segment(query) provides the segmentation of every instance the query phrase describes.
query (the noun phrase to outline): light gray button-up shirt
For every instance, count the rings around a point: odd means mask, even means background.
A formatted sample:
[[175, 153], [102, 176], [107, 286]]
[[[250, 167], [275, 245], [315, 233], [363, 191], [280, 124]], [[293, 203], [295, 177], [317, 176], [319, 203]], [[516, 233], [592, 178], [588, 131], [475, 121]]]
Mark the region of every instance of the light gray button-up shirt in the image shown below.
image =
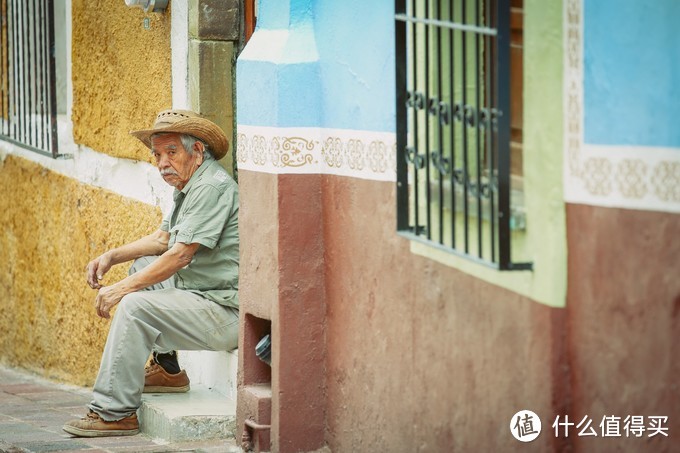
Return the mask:
[[170, 233], [168, 248], [172, 247], [176, 242], [201, 244], [197, 250], [190, 264], [175, 273], [175, 284], [178, 289], [184, 289], [201, 295], [219, 304], [238, 308], [238, 277], [239, 255], [238, 216], [238, 186], [219, 163], [213, 159], [203, 163], [195, 172], [181, 192], [175, 189], [173, 196], [175, 205], [163, 221], [160, 229]]

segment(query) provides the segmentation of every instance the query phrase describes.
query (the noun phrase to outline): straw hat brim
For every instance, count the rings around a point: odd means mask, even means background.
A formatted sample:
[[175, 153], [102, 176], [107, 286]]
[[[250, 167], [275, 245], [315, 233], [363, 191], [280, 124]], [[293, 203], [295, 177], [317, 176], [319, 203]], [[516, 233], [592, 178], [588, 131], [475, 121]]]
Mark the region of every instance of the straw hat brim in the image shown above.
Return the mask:
[[144, 143], [151, 150], [151, 138], [153, 134], [160, 133], [170, 133], [189, 134], [205, 142], [216, 159], [220, 159], [225, 156], [229, 148], [229, 143], [227, 138], [223, 131], [215, 123], [200, 117], [183, 119], [166, 126], [134, 131], [130, 131], [130, 134], [134, 136]]

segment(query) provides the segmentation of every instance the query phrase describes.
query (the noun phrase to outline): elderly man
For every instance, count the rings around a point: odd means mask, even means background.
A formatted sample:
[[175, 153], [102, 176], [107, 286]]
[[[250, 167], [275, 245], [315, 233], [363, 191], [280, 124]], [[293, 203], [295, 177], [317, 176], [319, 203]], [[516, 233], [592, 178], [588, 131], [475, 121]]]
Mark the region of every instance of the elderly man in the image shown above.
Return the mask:
[[[189, 111], [170, 110], [159, 113], [152, 129], [130, 132], [150, 148], [163, 179], [174, 188], [174, 205], [157, 231], [133, 242], [108, 251], [90, 262], [87, 268], [87, 282], [93, 288], [99, 290], [95, 303], [97, 316], [110, 319], [112, 307], [118, 306], [110, 328], [88, 413], [84, 418], [66, 423], [62, 429], [76, 436], [90, 437], [132, 435], [140, 432], [136, 412], [140, 405], [142, 391], [188, 391], [189, 381], [185, 372], [180, 370], [173, 350], [229, 350], [238, 346], [238, 187], [216, 160], [224, 156], [229, 146], [226, 136], [216, 124]], [[135, 260], [128, 277], [110, 286], [101, 286], [100, 281], [112, 265]], [[152, 351], [153, 359], [145, 374], [145, 362]]]

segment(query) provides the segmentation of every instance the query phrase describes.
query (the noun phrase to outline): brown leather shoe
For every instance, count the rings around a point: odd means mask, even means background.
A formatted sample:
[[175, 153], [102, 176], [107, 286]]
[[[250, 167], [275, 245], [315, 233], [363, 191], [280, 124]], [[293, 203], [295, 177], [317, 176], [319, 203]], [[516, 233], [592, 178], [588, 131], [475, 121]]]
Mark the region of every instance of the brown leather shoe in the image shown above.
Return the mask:
[[104, 421], [97, 413], [90, 411], [86, 416], [78, 420], [72, 420], [68, 422], [63, 426], [63, 430], [73, 435], [81, 437], [92, 437], [123, 436], [134, 435], [139, 433], [139, 425], [136, 413], [120, 420], [114, 421]]
[[173, 374], [168, 373], [159, 365], [152, 361], [150, 365], [145, 368], [145, 383], [143, 393], [180, 393], [187, 392], [190, 388], [190, 382], [185, 370], [181, 370], [179, 373]]

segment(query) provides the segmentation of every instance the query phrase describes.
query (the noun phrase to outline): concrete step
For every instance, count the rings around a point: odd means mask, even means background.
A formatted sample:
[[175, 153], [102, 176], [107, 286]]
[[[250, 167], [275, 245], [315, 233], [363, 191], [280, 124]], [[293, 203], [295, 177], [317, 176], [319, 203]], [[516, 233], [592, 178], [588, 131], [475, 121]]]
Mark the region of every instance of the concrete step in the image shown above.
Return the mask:
[[236, 401], [201, 384], [192, 383], [190, 392], [175, 394], [144, 394], [142, 406], [138, 412], [142, 432], [155, 440], [166, 442], [178, 442], [215, 439], [234, 439], [236, 428]]
[[179, 358], [180, 366], [185, 369], [190, 379], [192, 385], [197, 384], [201, 384], [230, 398], [236, 400], [236, 395], [238, 360], [238, 350], [228, 351], [179, 351]]
[[222, 351], [179, 351], [180, 366], [186, 370], [191, 382], [190, 392], [178, 394], [144, 394], [142, 405], [138, 413], [142, 432], [154, 439], [163, 442], [178, 442], [217, 439], [234, 439], [236, 429], [236, 389], [238, 362], [238, 350], [228, 352]]

